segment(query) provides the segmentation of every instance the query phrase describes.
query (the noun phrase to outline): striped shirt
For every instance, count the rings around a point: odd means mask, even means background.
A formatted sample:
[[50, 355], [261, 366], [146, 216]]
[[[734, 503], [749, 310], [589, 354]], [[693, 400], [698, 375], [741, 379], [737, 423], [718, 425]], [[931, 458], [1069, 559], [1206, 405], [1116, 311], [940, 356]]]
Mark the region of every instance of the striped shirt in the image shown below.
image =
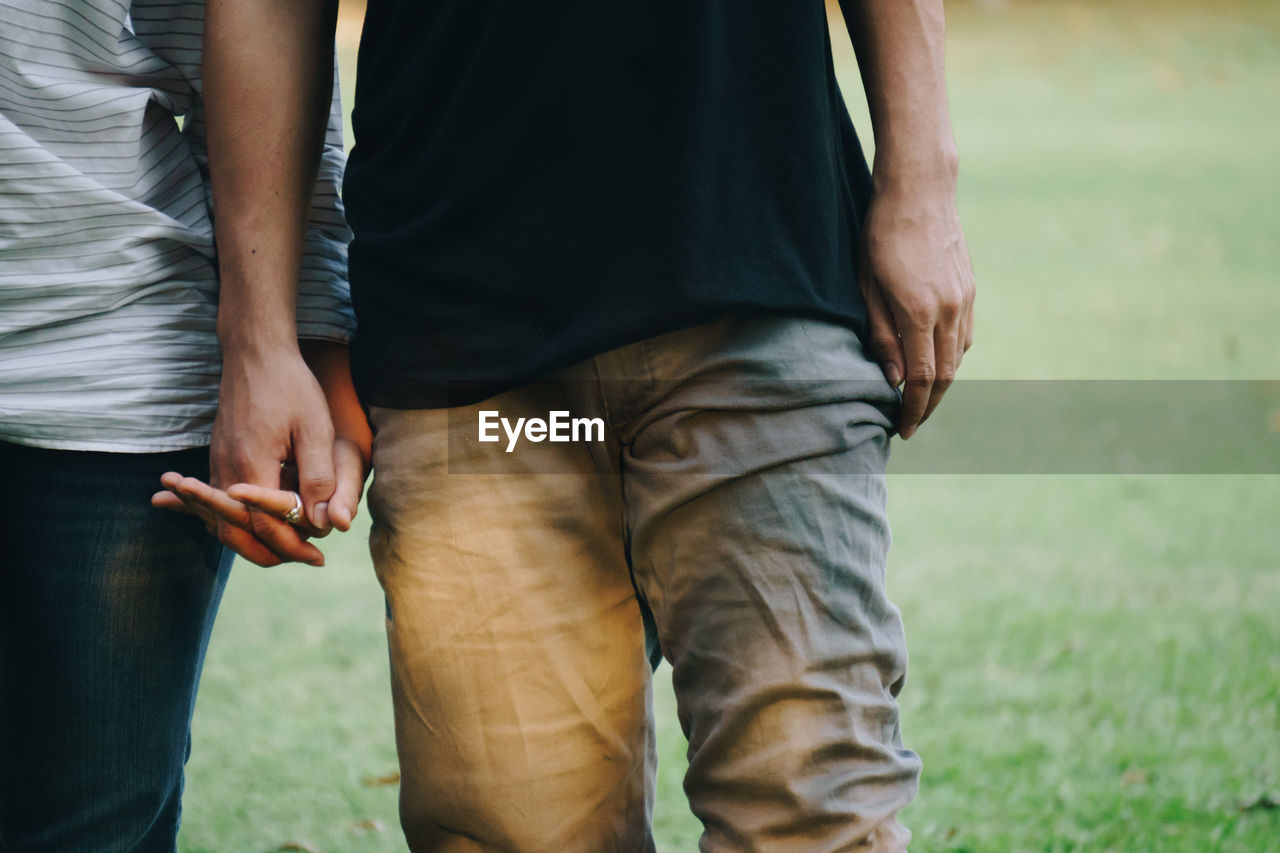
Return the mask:
[[[55, 449], [152, 452], [206, 445], [215, 411], [221, 360], [215, 328], [218, 291], [199, 70], [204, 3], [194, 0], [0, 0], [0, 440]], [[338, 194], [344, 161], [337, 81], [319, 180], [312, 207], [298, 298], [299, 336], [346, 341], [355, 327], [346, 279], [348, 230]]]

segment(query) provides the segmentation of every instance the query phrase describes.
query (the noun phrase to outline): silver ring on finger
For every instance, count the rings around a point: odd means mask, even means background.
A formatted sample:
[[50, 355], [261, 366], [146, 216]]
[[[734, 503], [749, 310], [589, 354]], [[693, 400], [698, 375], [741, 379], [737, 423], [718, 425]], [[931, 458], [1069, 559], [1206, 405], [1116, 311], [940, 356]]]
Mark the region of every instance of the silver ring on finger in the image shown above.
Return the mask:
[[300, 496], [297, 492], [290, 492], [295, 505], [282, 516], [283, 520], [292, 525], [297, 525], [302, 519], [303, 502]]

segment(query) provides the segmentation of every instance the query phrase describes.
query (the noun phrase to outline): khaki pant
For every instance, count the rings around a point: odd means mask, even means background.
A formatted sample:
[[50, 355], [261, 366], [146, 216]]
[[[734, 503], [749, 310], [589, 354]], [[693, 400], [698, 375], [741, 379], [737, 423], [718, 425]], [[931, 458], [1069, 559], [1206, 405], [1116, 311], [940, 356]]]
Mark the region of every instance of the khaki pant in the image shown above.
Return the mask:
[[[655, 760], [649, 660], [658, 640], [673, 669], [680, 721], [690, 745], [685, 791], [704, 828], [702, 851], [902, 850], [909, 836], [894, 816], [914, 796], [920, 761], [901, 745], [896, 696], [903, 682], [907, 655], [899, 613], [884, 594], [888, 539], [883, 472], [897, 396], [848, 329], [808, 320], [732, 317], [614, 350], [478, 405], [447, 410], [375, 410], [372, 556], [386, 594], [404, 831], [414, 851], [653, 851], [649, 823], [654, 797]], [[545, 441], [479, 441], [481, 412], [545, 420], [553, 410], [602, 421], [603, 440]]]

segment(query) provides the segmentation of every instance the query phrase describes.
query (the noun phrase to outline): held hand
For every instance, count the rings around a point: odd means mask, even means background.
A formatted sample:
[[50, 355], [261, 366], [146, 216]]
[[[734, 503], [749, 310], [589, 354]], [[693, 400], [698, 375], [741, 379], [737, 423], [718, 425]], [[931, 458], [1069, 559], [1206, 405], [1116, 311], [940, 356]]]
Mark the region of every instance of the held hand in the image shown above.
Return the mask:
[[[304, 516], [314, 530], [329, 530], [327, 505], [335, 490], [333, 429], [324, 393], [295, 347], [282, 346], [259, 351], [241, 352], [225, 357], [211, 448], [211, 485], [220, 490], [238, 482], [276, 490], [283, 489], [282, 465], [292, 462], [297, 466], [297, 488], [304, 506]], [[292, 525], [252, 508], [248, 528], [232, 522], [220, 512], [216, 521], [216, 535], [225, 545], [263, 566], [293, 560], [321, 564], [324, 560], [317, 548], [307, 543]]]
[[[356, 441], [340, 437], [334, 441], [333, 459], [337, 483], [328, 506], [328, 520], [332, 527], [344, 532], [348, 531], [356, 515], [370, 467], [366, 452]], [[249, 502], [247, 496], [241, 499]]]
[[952, 193], [939, 192], [922, 195], [890, 192], [874, 194], [864, 230], [864, 250], [860, 255], [859, 284], [867, 305], [870, 327], [870, 349], [882, 367], [887, 380], [896, 387], [906, 380], [898, 431], [907, 440], [933, 412], [953, 380], [963, 356], [972, 344], [975, 286], [971, 262]]
[[[309, 536], [324, 537], [335, 528], [343, 532], [348, 531], [357, 513], [368, 469], [368, 464], [361, 450], [353, 441], [341, 438], [334, 440], [333, 459], [338, 484], [329, 502], [328, 518], [332, 526], [324, 528], [316, 528], [303, 519], [295, 526]], [[268, 488], [239, 482], [229, 487], [225, 494], [228, 500], [282, 519], [295, 507], [294, 492]]]
[[[272, 495], [268, 510], [261, 511], [193, 477], [186, 477], [176, 472], [167, 472], [160, 478], [164, 489], [153, 494], [151, 501], [153, 506], [196, 516], [202, 520], [209, 532], [241, 556], [261, 566], [268, 567], [286, 562], [258, 538], [258, 532], [271, 522], [288, 525], [284, 518], [296, 505], [295, 492], [282, 490], [262, 490]], [[329, 531], [313, 528], [304, 517], [295, 522], [296, 535], [302, 544], [302, 555], [296, 560], [316, 566], [324, 565], [323, 554], [304, 539], [325, 536]], [[236, 536], [228, 535], [230, 527], [238, 531]]]
[[[225, 492], [193, 478], [169, 471], [160, 478], [165, 489], [154, 494], [151, 501], [154, 506], [194, 515], [200, 518], [215, 536], [219, 525], [230, 525], [250, 535], [248, 540], [237, 539], [233, 549], [242, 556], [262, 566], [276, 565], [283, 561], [257, 539], [257, 532], [265, 519], [282, 522], [296, 505], [295, 492], [246, 484], [233, 484]], [[330, 501], [330, 520], [337, 529], [347, 531], [355, 517], [367, 473], [368, 465], [359, 447], [352, 441], [338, 438], [333, 447], [334, 465], [337, 475], [337, 487]], [[326, 536], [331, 528], [315, 528], [304, 517], [293, 525], [300, 539]], [[313, 565], [323, 565], [323, 555], [313, 545], [305, 544], [312, 558], [303, 560]]]

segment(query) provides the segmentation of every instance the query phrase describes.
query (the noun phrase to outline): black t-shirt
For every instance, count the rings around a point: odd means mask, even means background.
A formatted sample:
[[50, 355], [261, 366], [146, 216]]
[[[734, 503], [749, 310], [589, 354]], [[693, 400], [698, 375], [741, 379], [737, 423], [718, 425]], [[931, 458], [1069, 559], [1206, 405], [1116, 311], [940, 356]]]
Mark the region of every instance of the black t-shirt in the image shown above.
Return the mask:
[[352, 292], [359, 325], [353, 356], [357, 385], [366, 404], [411, 409], [472, 402], [568, 363], [650, 336], [740, 310], [826, 318], [863, 329], [866, 313], [855, 280], [856, 231], [871, 189], [867, 167], [835, 80], [822, 0], [548, 0], [540, 3], [488, 0], [370, 0], [360, 51], [354, 112], [355, 140], [344, 191], [355, 239], [351, 248]]

